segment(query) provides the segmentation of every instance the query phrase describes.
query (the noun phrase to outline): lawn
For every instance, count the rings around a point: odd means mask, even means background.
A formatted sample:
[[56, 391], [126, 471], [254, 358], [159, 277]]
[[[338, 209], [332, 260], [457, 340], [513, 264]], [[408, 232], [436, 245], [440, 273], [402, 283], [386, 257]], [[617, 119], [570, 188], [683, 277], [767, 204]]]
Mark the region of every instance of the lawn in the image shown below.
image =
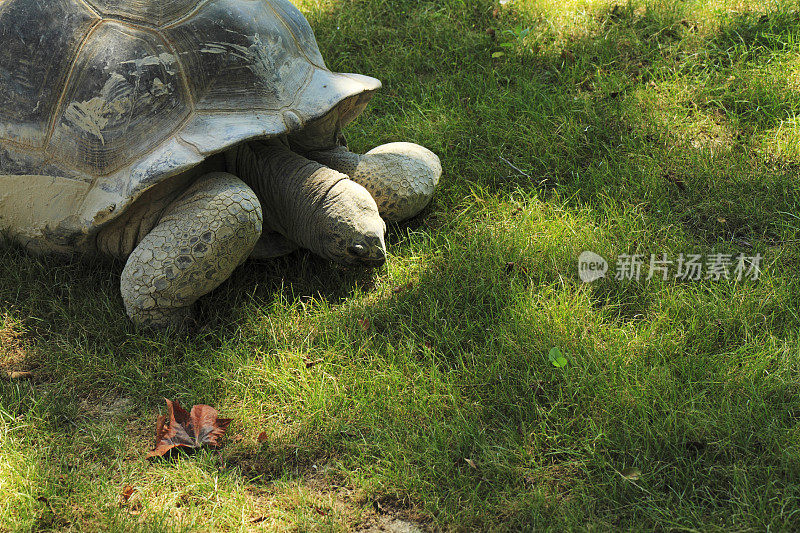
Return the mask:
[[[427, 146], [440, 156], [445, 170], [434, 201], [417, 219], [389, 229], [387, 265], [373, 272], [348, 271], [305, 253], [245, 266], [200, 303], [197, 331], [188, 336], [138, 332], [126, 319], [118, 287], [122, 265], [33, 257], [10, 245], [0, 249], [0, 364], [5, 371], [32, 371], [32, 379], [0, 379], [0, 531], [335, 531], [374, 528], [437, 530], [797, 530], [800, 526], [800, 179], [800, 4], [765, 0], [662, 0], [619, 2], [604, 0], [304, 0], [298, 3], [312, 25], [330, 69], [379, 76], [385, 87], [346, 132], [351, 148], [360, 152], [385, 142], [408, 140]], [[166, 397], [188, 405], [206, 403], [233, 419], [223, 449], [155, 461], [145, 460]], [[616, 260], [632, 254], [663, 256], [729, 254], [762, 257], [758, 279], [614, 278]], [[585, 284], [578, 275], [578, 255], [589, 249], [612, 263], [607, 277]]]

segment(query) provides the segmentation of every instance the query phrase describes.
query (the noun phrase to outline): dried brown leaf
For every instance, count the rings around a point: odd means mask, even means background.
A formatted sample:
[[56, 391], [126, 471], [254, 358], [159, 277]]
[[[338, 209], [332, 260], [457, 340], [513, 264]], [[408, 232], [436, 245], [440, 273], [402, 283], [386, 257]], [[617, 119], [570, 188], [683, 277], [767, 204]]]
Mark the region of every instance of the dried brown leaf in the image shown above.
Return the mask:
[[220, 446], [220, 439], [225, 433], [232, 419], [219, 418], [216, 409], [207, 405], [201, 404], [193, 406], [190, 413], [182, 408], [178, 401], [173, 401], [166, 399], [169, 422], [166, 426], [166, 416], [159, 416], [156, 426], [156, 443], [154, 449], [148, 453], [148, 457], [157, 457], [163, 456], [172, 449], [178, 447], [193, 449], [199, 448], [205, 445], [216, 448]]
[[[392, 289], [393, 293], [397, 294], [405, 292], [413, 288], [413, 282], [409, 282], [403, 285], [399, 286], [398, 286]], [[463, 101], [465, 100], [469, 100], [468, 98], [466, 99], [462, 99], [462, 102], [467, 103]]]
[[120, 499], [120, 503], [123, 504], [127, 503], [136, 490], [133, 486], [129, 485], [125, 485], [121, 492]]
[[684, 179], [670, 172], [668, 172], [663, 175], [663, 177], [675, 185], [681, 192], [685, 192], [687, 189], [687, 185]]

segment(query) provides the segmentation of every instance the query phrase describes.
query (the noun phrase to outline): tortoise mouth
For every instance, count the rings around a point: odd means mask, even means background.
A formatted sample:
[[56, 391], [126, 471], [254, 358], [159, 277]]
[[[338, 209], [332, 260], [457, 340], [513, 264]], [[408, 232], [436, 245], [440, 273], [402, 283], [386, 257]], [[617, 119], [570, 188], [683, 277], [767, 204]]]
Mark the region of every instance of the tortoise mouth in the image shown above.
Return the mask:
[[378, 268], [384, 265], [386, 261], [386, 258], [376, 258], [372, 259], [358, 259], [355, 264], [356, 265], [361, 267], [370, 268]]
[[367, 256], [352, 253], [349, 248], [346, 254], [328, 255], [327, 258], [344, 267], [354, 269], [372, 269], [381, 267], [386, 263], [387, 259], [384, 253], [375, 254]]

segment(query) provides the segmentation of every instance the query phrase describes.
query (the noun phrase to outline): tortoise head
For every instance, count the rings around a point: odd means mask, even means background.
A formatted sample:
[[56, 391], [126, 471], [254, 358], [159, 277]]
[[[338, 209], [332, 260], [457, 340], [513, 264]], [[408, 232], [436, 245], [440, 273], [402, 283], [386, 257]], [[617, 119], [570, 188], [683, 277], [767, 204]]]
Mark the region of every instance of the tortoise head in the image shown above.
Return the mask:
[[386, 250], [384, 236], [386, 229], [385, 223], [380, 216], [376, 202], [367, 190], [362, 186], [349, 179], [342, 179], [331, 188], [313, 215], [313, 223], [318, 240], [316, 252], [331, 260], [340, 264], [374, 267], [380, 266], [386, 261]]

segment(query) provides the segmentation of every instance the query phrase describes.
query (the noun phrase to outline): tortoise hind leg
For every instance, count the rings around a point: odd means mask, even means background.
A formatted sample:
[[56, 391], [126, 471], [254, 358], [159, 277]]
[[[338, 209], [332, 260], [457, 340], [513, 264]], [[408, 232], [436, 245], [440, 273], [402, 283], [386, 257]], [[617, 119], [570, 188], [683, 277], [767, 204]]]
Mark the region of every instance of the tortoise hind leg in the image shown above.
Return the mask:
[[195, 301], [218, 286], [248, 257], [261, 233], [262, 227], [261, 207], [254, 192], [243, 182], [231, 174], [215, 172], [204, 175], [167, 207], [156, 226], [143, 238], [129, 256], [121, 278], [121, 290], [127, 313], [134, 323], [150, 327], [183, 327]]

